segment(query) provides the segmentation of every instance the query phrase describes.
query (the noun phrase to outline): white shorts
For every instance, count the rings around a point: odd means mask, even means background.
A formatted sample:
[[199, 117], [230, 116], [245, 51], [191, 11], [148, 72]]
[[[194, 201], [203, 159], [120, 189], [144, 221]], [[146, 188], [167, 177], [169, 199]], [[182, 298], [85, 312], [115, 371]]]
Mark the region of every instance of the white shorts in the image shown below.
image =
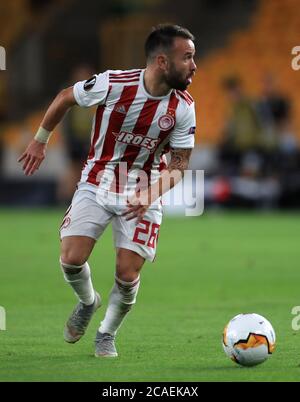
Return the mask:
[[127, 220], [121, 215], [126, 209], [126, 197], [121, 195], [117, 195], [105, 191], [96, 193], [85, 189], [78, 189], [75, 193], [72, 202], [65, 215], [60, 228], [60, 237], [63, 238], [69, 236], [86, 236], [98, 240], [109, 223], [112, 222], [114, 242], [115, 247], [128, 249], [134, 251], [149, 261], [153, 261], [155, 257], [159, 230], [162, 219], [162, 207], [160, 201], [150, 206], [142, 220], [137, 226], [137, 219]]

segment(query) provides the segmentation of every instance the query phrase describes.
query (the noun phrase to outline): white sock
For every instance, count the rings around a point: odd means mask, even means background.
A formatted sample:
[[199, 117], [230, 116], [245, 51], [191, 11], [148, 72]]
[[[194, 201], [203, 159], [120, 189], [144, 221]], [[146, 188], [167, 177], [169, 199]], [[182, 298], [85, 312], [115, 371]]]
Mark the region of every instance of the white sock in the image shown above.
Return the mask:
[[[65, 280], [71, 285], [75, 293], [81, 302], [86, 305], [90, 305], [94, 302], [95, 294], [91, 279], [90, 267], [87, 262], [81, 266], [76, 266], [64, 263], [60, 259], [60, 262], [64, 275]], [[74, 274], [66, 273], [64, 270], [64, 268], [78, 269], [79, 272]]]
[[104, 333], [108, 333], [114, 336], [121, 325], [125, 317], [132, 307], [135, 304], [140, 282], [140, 276], [132, 282], [127, 282], [123, 281], [116, 277], [115, 279], [115, 283], [110, 294], [109, 301], [104, 320], [100, 323], [99, 332]]

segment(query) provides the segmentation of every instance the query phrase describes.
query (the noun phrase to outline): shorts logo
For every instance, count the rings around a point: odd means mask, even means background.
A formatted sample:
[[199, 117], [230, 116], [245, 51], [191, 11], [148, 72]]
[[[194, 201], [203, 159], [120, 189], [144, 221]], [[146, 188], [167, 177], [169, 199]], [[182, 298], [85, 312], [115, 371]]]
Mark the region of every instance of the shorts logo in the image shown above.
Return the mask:
[[174, 117], [169, 114], [164, 114], [166, 115], [161, 116], [158, 121], [159, 128], [163, 131], [167, 131], [174, 127], [175, 123], [175, 121]]

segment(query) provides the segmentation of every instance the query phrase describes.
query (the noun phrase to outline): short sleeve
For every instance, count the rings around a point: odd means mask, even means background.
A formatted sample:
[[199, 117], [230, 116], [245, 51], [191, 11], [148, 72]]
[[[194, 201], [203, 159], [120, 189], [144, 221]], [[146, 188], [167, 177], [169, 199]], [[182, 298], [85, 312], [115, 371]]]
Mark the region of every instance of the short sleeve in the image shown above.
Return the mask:
[[108, 93], [109, 81], [108, 72], [104, 72], [93, 76], [89, 79], [84, 81], [80, 81], [76, 83], [73, 87], [73, 91], [74, 97], [78, 105], [84, 107], [88, 107], [104, 103]]
[[177, 116], [175, 128], [171, 134], [170, 139], [170, 146], [173, 148], [193, 148], [195, 140], [194, 137], [196, 126], [195, 110], [194, 101], [188, 108], [181, 112], [181, 116]]

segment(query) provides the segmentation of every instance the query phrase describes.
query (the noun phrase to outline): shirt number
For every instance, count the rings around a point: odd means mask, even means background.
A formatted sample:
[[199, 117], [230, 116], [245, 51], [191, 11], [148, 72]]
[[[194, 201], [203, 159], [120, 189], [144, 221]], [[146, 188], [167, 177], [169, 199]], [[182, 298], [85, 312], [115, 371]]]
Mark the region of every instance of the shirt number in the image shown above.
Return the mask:
[[142, 220], [139, 224], [139, 225], [136, 229], [133, 237], [133, 241], [137, 243], [142, 245], [146, 245], [151, 248], [155, 248], [157, 242], [159, 231], [159, 229], [160, 225], [155, 223], [150, 224], [152, 223], [151, 222], [146, 220]]

